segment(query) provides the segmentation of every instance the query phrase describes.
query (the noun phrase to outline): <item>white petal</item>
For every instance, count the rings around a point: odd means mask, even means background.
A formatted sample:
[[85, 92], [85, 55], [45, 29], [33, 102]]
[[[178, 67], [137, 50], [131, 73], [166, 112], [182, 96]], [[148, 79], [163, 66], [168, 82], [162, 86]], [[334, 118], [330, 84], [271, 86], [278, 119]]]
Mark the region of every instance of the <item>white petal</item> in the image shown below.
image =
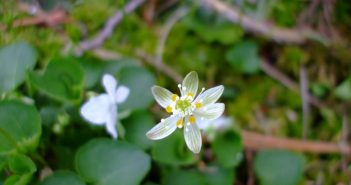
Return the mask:
[[111, 105], [110, 108], [108, 116], [107, 114], [106, 126], [107, 132], [115, 139], [117, 138], [118, 134], [116, 128], [116, 122], [117, 116], [116, 107], [115, 105]]
[[107, 94], [103, 94], [98, 96], [90, 98], [81, 108], [80, 111], [82, 117], [86, 120], [94, 124], [96, 124], [100, 125], [105, 123], [106, 121], [106, 117], [109, 113], [109, 106], [110, 102], [109, 98]]
[[172, 96], [173, 94], [168, 90], [162, 87], [158, 86], [153, 86], [152, 89], [152, 93], [155, 99], [158, 103], [159, 104], [164, 108], [172, 103]]
[[209, 104], [214, 103], [219, 99], [222, 94], [224, 90], [223, 84], [218, 86], [214, 87], [207, 90], [199, 95], [195, 100], [195, 102], [200, 102], [198, 101], [202, 100], [202, 105], [205, 106]]
[[194, 113], [196, 116], [201, 118], [201, 117], [208, 120], [213, 120], [218, 118], [223, 114], [225, 107], [226, 106], [222, 103], [213, 103], [215, 104], [210, 104], [206, 106], [201, 108], [202, 109], [196, 109], [194, 112]]
[[117, 82], [113, 76], [109, 74], [104, 74], [102, 81], [104, 87], [107, 93], [113, 102], [115, 102], [115, 95], [117, 84]]
[[185, 88], [183, 91], [183, 89], [181, 90], [182, 96], [185, 95], [189, 94], [187, 93], [192, 93], [194, 97], [196, 95], [198, 88], [198, 76], [197, 72], [193, 71], [189, 73], [188, 73], [184, 79], [182, 84], [182, 88], [186, 87]]
[[121, 103], [125, 101], [129, 95], [130, 91], [129, 88], [128, 88], [125, 86], [119, 86], [117, 89], [115, 96], [116, 103]]
[[185, 124], [184, 133], [184, 135], [185, 141], [189, 149], [194, 153], [199, 153], [201, 149], [202, 143], [201, 133], [199, 128], [198, 128], [196, 124]]
[[171, 116], [167, 118], [159, 123], [146, 133], [146, 135], [149, 139], [156, 140], [162, 139], [168, 136], [176, 130], [177, 126], [176, 127], [176, 122], [179, 118], [175, 116]]

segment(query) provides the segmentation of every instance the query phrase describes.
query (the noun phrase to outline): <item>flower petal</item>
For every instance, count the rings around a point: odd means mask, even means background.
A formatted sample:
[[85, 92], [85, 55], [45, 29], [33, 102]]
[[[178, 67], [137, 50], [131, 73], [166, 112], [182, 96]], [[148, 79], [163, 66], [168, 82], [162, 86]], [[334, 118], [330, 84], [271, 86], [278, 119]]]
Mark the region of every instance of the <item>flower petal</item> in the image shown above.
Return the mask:
[[115, 96], [116, 103], [122, 103], [126, 100], [129, 95], [130, 91], [128, 87], [124, 86], [119, 86], [117, 89]]
[[202, 143], [201, 133], [199, 128], [198, 128], [196, 124], [193, 124], [187, 123], [184, 129], [184, 135], [185, 141], [189, 149], [194, 153], [199, 153], [201, 149]]
[[215, 104], [210, 104], [200, 109], [194, 111], [194, 113], [196, 116], [201, 118], [201, 117], [208, 120], [213, 120], [218, 118], [223, 114], [225, 107], [226, 106], [222, 103], [213, 103]]
[[202, 106], [205, 106], [209, 104], [214, 103], [219, 99], [222, 94], [224, 90], [223, 84], [218, 86], [214, 87], [207, 90], [202, 93], [198, 96], [197, 97], [194, 102], [200, 102], [198, 101], [202, 100]]
[[167, 118], [159, 123], [146, 133], [146, 135], [149, 139], [156, 140], [162, 139], [168, 136], [176, 130], [177, 126], [176, 127], [176, 122], [179, 118], [175, 116], [171, 116]]
[[189, 94], [187, 93], [192, 93], [193, 96], [195, 96], [197, 92], [198, 88], [198, 76], [197, 72], [193, 71], [189, 73], [188, 73], [184, 79], [182, 84], [182, 88], [186, 87], [184, 88], [186, 89], [182, 89], [181, 92], [182, 96], [185, 95]]
[[115, 102], [115, 95], [117, 84], [117, 82], [113, 76], [109, 74], [104, 74], [103, 77], [102, 82], [105, 89], [107, 93], [111, 99], [111, 100]]
[[117, 134], [116, 126], [117, 114], [116, 107], [115, 105], [111, 105], [109, 111], [109, 113], [106, 118], [106, 128], [108, 133], [115, 139], [118, 137], [118, 132]]
[[159, 104], [164, 108], [171, 104], [172, 102], [172, 96], [173, 94], [168, 90], [162, 87], [158, 86], [153, 86], [152, 89], [152, 93], [155, 99], [158, 103]]
[[82, 117], [86, 120], [94, 124], [102, 125], [103, 124], [106, 122], [106, 117], [109, 113], [109, 106], [110, 102], [109, 97], [107, 94], [103, 94], [98, 96], [90, 98], [81, 108], [80, 111]]

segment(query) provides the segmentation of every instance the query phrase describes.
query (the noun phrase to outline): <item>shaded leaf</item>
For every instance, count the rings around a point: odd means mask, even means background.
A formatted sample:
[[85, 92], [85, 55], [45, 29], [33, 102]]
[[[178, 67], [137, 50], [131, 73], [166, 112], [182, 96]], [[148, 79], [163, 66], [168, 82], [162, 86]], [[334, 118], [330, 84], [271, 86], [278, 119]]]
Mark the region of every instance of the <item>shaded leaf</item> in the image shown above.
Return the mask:
[[74, 173], [70, 171], [55, 171], [54, 173], [49, 176], [48, 176], [38, 185], [85, 185], [85, 183]]
[[241, 72], [245, 74], [253, 74], [258, 72], [260, 68], [260, 59], [258, 55], [258, 47], [256, 43], [252, 41], [244, 41], [242, 42], [237, 44], [226, 52], [226, 59], [233, 68], [235, 70]]
[[254, 160], [254, 168], [257, 175], [262, 185], [298, 185], [303, 175], [304, 165], [304, 159], [302, 156], [289, 151], [279, 150], [267, 150], [265, 151], [260, 151], [257, 155]]
[[7, 46], [0, 49], [0, 93], [12, 91], [14, 89], [24, 81], [26, 76], [26, 72], [33, 69], [36, 63], [37, 59], [37, 52], [29, 43], [25, 42], [18, 42]]
[[77, 170], [80, 175], [86, 182], [102, 185], [138, 185], [150, 169], [150, 157], [141, 150], [129, 144], [114, 140], [106, 139], [94, 139], [80, 148], [76, 155], [75, 164]]
[[49, 63], [44, 72], [40, 72], [30, 73], [30, 80], [33, 85], [42, 92], [47, 95], [60, 101], [71, 102], [80, 101], [82, 93], [84, 76], [84, 72], [80, 64], [76, 62], [74, 58], [55, 58]]
[[239, 165], [242, 160], [243, 156], [242, 151], [243, 149], [241, 136], [239, 134], [232, 132], [226, 132], [228, 133], [221, 134], [216, 137], [213, 143], [213, 151], [217, 159], [219, 164], [224, 167], [234, 167]]
[[0, 102], [0, 154], [7, 154], [13, 152], [17, 150], [23, 152], [30, 150], [32, 150], [37, 147], [38, 143], [41, 133], [41, 122], [39, 114], [34, 106], [25, 104], [21, 102], [11, 100], [13, 101], [6, 101]]

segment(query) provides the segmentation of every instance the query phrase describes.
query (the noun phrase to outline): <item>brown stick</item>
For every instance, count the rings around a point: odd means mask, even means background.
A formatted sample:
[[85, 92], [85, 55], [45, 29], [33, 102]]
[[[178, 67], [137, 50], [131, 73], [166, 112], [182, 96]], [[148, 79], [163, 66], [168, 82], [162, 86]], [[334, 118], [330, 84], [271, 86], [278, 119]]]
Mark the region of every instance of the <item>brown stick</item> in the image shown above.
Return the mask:
[[303, 152], [312, 153], [334, 153], [351, 154], [351, 146], [345, 146], [339, 145], [332, 143], [316, 141], [312, 141], [293, 139], [280, 138], [271, 136], [267, 136], [252, 132], [248, 131], [242, 131], [243, 143], [246, 148], [255, 150], [268, 149], [284, 149]]
[[263, 35], [276, 41], [276, 42], [293, 43], [304, 43], [307, 37], [313, 31], [302, 29], [291, 29], [281, 28], [267, 22], [262, 21], [258, 21], [248, 16], [243, 14], [240, 10], [233, 6], [227, 4], [218, 0], [201, 0], [202, 3], [215, 10], [225, 17], [230, 21], [234, 23], [240, 24], [244, 29], [250, 32], [257, 33]]

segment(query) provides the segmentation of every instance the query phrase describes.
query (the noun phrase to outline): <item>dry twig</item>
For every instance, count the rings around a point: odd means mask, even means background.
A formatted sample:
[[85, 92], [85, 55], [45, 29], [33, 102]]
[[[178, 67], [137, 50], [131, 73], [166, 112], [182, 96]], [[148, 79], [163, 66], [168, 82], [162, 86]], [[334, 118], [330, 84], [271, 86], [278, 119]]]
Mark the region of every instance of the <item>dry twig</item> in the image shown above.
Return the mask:
[[351, 147], [347, 145], [339, 145], [331, 143], [316, 141], [309, 141], [305, 140], [291, 139], [279, 138], [271, 136], [267, 136], [252, 132], [248, 131], [242, 131], [243, 142], [245, 147], [250, 149], [257, 150], [273, 148], [280, 149], [284, 149], [303, 152], [312, 153], [334, 153], [351, 154]]
[[122, 11], [119, 10], [115, 12], [115, 14], [108, 19], [104, 27], [94, 38], [90, 40], [86, 40], [82, 41], [76, 49], [76, 54], [80, 55], [83, 52], [87, 50], [94, 49], [101, 46], [105, 40], [106, 39], [111, 35], [113, 31], [116, 26], [122, 19], [126, 13], [130, 13], [133, 11], [142, 4], [145, 0], [131, 0], [124, 8]]
[[163, 62], [163, 61], [162, 57], [165, 44], [169, 34], [172, 28], [178, 20], [179, 20], [183, 17], [188, 13], [188, 9], [184, 7], [181, 7], [175, 12], [170, 17], [167, 21], [165, 25], [162, 30], [159, 42], [157, 47], [156, 54], [156, 63], [159, 64]]
[[312, 32], [311, 30], [303, 29], [291, 29], [281, 28], [267, 22], [262, 21], [258, 21], [248, 16], [243, 14], [240, 10], [233, 6], [227, 4], [218, 0], [199, 0], [204, 4], [213, 9], [225, 17], [230, 21], [234, 23], [240, 24], [244, 29], [250, 32], [257, 33], [265, 36], [277, 42], [290, 43], [303, 43]]

